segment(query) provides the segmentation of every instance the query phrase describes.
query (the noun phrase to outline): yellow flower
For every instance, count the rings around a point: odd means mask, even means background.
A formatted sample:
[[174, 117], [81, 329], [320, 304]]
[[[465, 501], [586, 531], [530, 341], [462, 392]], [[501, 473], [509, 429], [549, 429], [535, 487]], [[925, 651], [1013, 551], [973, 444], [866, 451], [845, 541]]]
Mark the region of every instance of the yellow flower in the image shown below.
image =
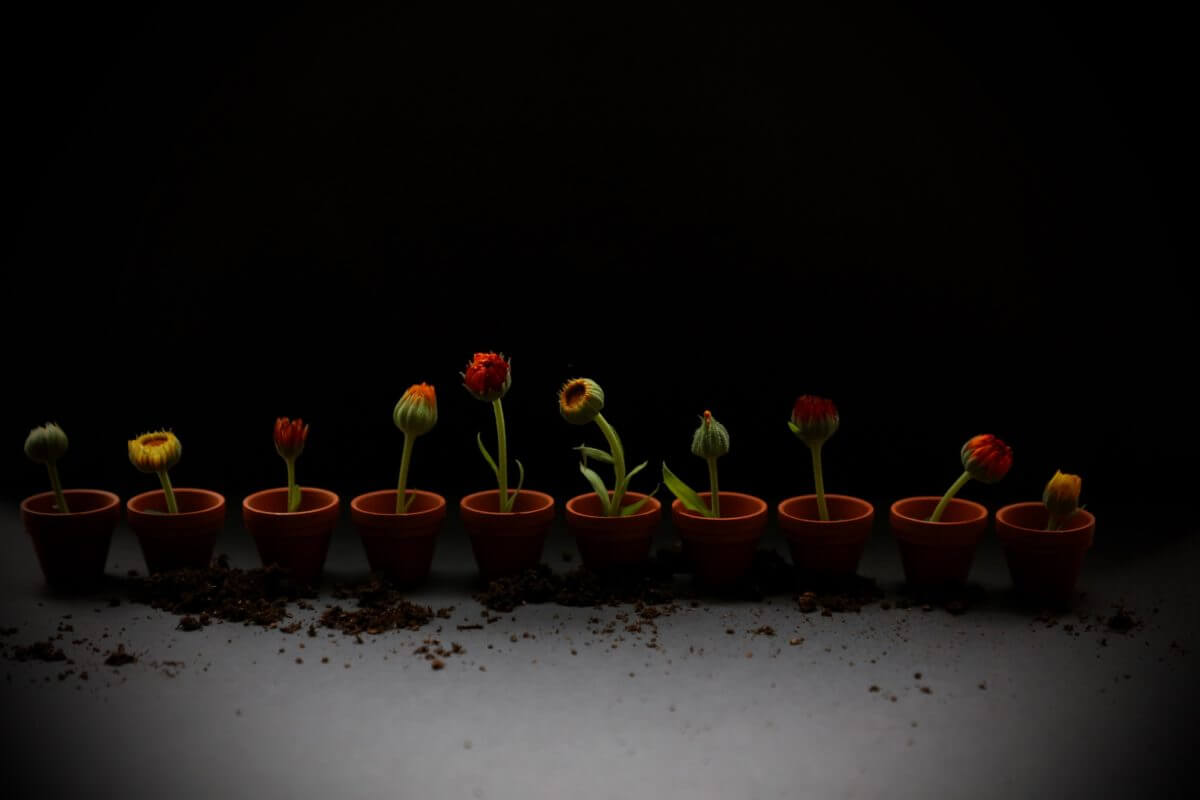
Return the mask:
[[1081, 490], [1081, 477], [1076, 475], [1068, 474], [1057, 471], [1048, 483], [1044, 490], [1043, 501], [1052, 517], [1067, 517], [1076, 511]]
[[144, 472], [163, 472], [176, 464], [181, 456], [181, 443], [171, 431], [156, 431], [144, 434], [128, 442], [128, 450], [131, 463], [138, 469]]
[[587, 378], [577, 378], [568, 381], [560, 388], [558, 401], [560, 413], [568, 423], [581, 425], [592, 422], [604, 407], [604, 392], [598, 384]]

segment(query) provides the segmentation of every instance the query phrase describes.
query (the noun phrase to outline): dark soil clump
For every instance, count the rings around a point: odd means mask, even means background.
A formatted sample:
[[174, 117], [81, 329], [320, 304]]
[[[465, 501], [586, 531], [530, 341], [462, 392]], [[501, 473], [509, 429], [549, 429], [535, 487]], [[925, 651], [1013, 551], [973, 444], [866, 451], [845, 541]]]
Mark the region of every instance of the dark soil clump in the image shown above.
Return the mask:
[[571, 607], [596, 607], [628, 604], [669, 605], [677, 599], [672, 573], [656, 560], [651, 560], [649, 564], [639, 569], [630, 568], [609, 574], [601, 574], [581, 567], [564, 574], [553, 573], [545, 563], [514, 575], [492, 580], [486, 588], [474, 595], [476, 600], [492, 611], [509, 612], [521, 605], [551, 603]]
[[24, 662], [33, 660], [49, 662], [66, 661], [66, 656], [63, 650], [54, 645], [52, 640], [36, 642], [27, 646], [14, 646], [11, 656], [14, 660]]
[[339, 606], [330, 607], [321, 616], [319, 622], [322, 627], [338, 630], [348, 635], [375, 634], [397, 629], [418, 630], [435, 618], [444, 619], [450, 618], [454, 607], [437, 609], [413, 603], [404, 599], [401, 592], [384, 580], [374, 576], [369, 580], [359, 584], [334, 587], [334, 598], [357, 600], [357, 608], [348, 611]]
[[127, 652], [123, 644], [118, 644], [117, 649], [109, 653], [105, 661], [105, 665], [115, 667], [137, 662], [137, 656], [131, 653]]

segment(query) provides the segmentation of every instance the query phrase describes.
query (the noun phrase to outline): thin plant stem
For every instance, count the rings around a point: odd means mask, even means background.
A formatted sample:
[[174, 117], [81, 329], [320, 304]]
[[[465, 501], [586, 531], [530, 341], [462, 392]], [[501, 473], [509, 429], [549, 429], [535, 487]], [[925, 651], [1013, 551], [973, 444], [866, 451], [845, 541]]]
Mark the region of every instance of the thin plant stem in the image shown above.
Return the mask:
[[406, 493], [406, 487], [412, 452], [414, 442], [414, 438], [405, 433], [401, 465], [399, 476], [397, 495], [396, 510], [396, 514], [406, 513], [408, 504]]
[[720, 517], [720, 504], [717, 467], [717, 460], [715, 457], [707, 458], [711, 491], [711, 515], [714, 517]]
[[515, 495], [510, 498], [508, 492], [506, 430], [505, 422], [501, 399], [497, 398], [492, 403], [496, 422], [498, 442], [498, 461], [499, 509], [502, 513], [511, 511], [515, 501]]
[[60, 480], [55, 460], [48, 460], [46, 464], [50, 480], [56, 499], [56, 503], [59, 513], [69, 513], [66, 499], [62, 489]]
[[933, 522], [938, 522], [950, 501], [957, 493], [971, 478], [970, 472], [965, 471], [949, 489], [939, 502], [928, 521]]
[[168, 513], [178, 513], [178, 507], [172, 485], [166, 470], [162, 470], [157, 473], [164, 492]]
[[825, 496], [821, 455], [822, 443], [818, 443], [810, 448], [812, 456], [816, 495], [820, 520], [828, 522], [830, 518]]
[[287, 466], [288, 489], [287, 500], [287, 509], [289, 513], [297, 511], [300, 505], [301, 494], [295, 480], [295, 464], [294, 459], [284, 459]]
[[626, 467], [622, 444], [615, 431], [607, 421], [599, 412], [594, 420], [606, 438], [611, 448], [614, 463], [615, 485], [610, 504], [610, 515], [619, 517], [622, 502], [626, 491]]

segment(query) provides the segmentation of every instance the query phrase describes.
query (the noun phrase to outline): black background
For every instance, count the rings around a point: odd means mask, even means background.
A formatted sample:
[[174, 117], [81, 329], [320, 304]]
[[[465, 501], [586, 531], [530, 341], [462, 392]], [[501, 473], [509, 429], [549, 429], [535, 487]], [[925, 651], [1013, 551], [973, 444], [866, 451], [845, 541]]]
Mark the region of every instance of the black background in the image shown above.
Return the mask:
[[994, 432], [1015, 447], [1015, 468], [1002, 484], [962, 492], [989, 505], [1035, 498], [1056, 467], [1084, 475], [1084, 501], [1100, 515], [1142, 514], [1186, 493], [1192, 470], [1191, 400], [1180, 387], [1191, 369], [1194, 301], [1180, 274], [1191, 165], [1182, 118], [1192, 99], [1182, 22], [1154, 10], [1012, 3], [953, 10], [906, 4], [806, 4], [789, 12], [727, 8], [714, 16], [683, 4], [662, 10], [401, 8], [361, 10], [342, 5], [49, 7], [19, 13], [5, 24], [11, 210], [5, 274], [8, 422], [5, 490], [13, 500], [46, 487], [45, 474], [19, 454], [28, 428], [54, 418], [72, 439], [61, 469], [66, 485], [109, 488], [125, 496], [158, 485], [126, 462], [125, 440], [149, 428], [173, 427], [185, 446], [174, 484], [222, 490], [232, 500], [285, 479], [270, 439], [275, 416], [301, 416], [313, 426], [298, 478], [349, 496], [394, 485], [401, 443], [390, 409], [409, 383], [436, 384], [442, 421], [418, 443], [411, 485], [457, 496], [495, 485], [473, 442], [477, 430], [493, 441], [491, 411], [461, 390], [458, 373], [476, 349], [512, 354], [515, 381], [506, 401], [511, 454], [526, 463], [529, 486], [564, 498], [587, 490], [570, 447], [600, 434], [567, 425], [554, 410], [559, 383], [581, 373], [601, 382], [632, 461], [653, 463], [632, 488], [651, 489], [660, 459], [702, 489], [704, 468], [687, 450], [699, 413], [710, 408], [733, 434], [721, 485], [776, 500], [811, 489], [807, 451], [784, 427], [797, 393], [822, 393], [838, 402], [843, 428], [825, 449], [827, 487], [878, 501], [942, 492], [959, 473], [958, 448], [973, 433]]

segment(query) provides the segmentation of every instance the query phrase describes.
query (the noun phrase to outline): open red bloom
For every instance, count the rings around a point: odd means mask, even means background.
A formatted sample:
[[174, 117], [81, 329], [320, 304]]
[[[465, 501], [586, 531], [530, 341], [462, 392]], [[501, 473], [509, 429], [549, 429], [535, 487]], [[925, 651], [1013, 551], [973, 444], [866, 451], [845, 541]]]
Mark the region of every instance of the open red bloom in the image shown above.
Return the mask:
[[1002, 479], [1012, 466], [1012, 449], [998, 438], [990, 434], [982, 434], [971, 438], [962, 448], [962, 460], [964, 468], [975, 479], [985, 483], [995, 483]]
[[480, 400], [490, 402], [500, 398], [506, 393], [511, 382], [510, 365], [503, 355], [490, 352], [475, 354], [462, 376], [465, 388]]
[[308, 433], [308, 427], [300, 418], [292, 421], [285, 417], [276, 419], [274, 430], [274, 440], [277, 451], [282, 458], [289, 460], [295, 460], [303, 451]]

